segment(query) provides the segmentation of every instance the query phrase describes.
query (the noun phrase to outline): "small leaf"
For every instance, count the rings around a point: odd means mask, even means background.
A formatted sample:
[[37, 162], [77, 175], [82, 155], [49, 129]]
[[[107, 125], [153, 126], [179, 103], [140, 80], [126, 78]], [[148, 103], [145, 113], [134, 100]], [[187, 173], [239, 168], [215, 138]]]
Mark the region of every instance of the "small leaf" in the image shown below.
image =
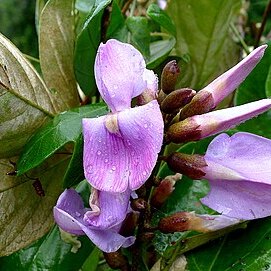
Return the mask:
[[46, 270], [63, 271], [61, 270], [70, 271], [79, 270], [85, 260], [88, 256], [91, 251], [95, 251], [94, 247], [86, 236], [78, 237], [78, 239], [81, 243], [81, 247], [79, 249], [76, 253], [72, 253], [71, 250], [72, 246], [66, 243], [61, 239], [58, 227], [56, 225], [47, 235], [30, 246], [15, 253], [7, 257], [1, 258], [0, 261], [1, 268], [4, 270], [18, 270], [22, 271], [37, 270]]
[[40, 18], [39, 29], [39, 45], [40, 63], [43, 76], [48, 88], [55, 92], [55, 97], [60, 107], [59, 113], [60, 112], [78, 105], [79, 101], [73, 67], [74, 51], [74, 44], [75, 40], [74, 33], [74, 14], [73, 10], [74, 0], [49, 0], [43, 9]]
[[239, 230], [228, 235], [218, 240], [191, 252], [186, 254], [188, 264], [187, 269], [191, 271], [205, 270], [214, 271], [241, 271], [239, 270], [251, 271], [270, 270], [271, 244], [270, 240], [271, 238], [271, 218], [267, 218], [256, 221], [250, 222], [246, 230]]
[[221, 0], [214, 1], [210, 0], [203, 0], [201, 1], [193, 0], [168, 1], [167, 13], [173, 21], [177, 30], [177, 35], [176, 54], [181, 57], [188, 54], [190, 58], [188, 65], [182, 64], [183, 75], [178, 86], [200, 89], [217, 76], [222, 73], [237, 62], [239, 58], [238, 46], [232, 42], [232, 38], [229, 34], [229, 27], [236, 17], [240, 9], [241, 1], [231, 0], [227, 1]]
[[[0, 256], [8, 255], [20, 249], [25, 247], [43, 236], [50, 229], [53, 224], [52, 208], [54, 206], [62, 188], [62, 180], [68, 161], [67, 156], [62, 155], [54, 157], [35, 170], [31, 172], [26, 176], [21, 177], [11, 176], [6, 176], [2, 182], [10, 183], [3, 186], [7, 188], [11, 182], [13, 184], [18, 181], [17, 186], [0, 193], [0, 229]], [[38, 178], [42, 185], [45, 195], [44, 197], [39, 196], [32, 185], [34, 181], [30, 178], [34, 179]], [[11, 168], [7, 161], [1, 160], [0, 167], [2, 172], [7, 173]], [[12, 158], [13, 162], [17, 162], [15, 158]], [[9, 181], [14, 177], [15, 181]]]
[[176, 29], [174, 24], [170, 17], [167, 14], [167, 13], [160, 9], [158, 5], [154, 4], [152, 4], [148, 7], [147, 12], [147, 14], [151, 19], [157, 23], [172, 35], [175, 37], [176, 37]]
[[101, 18], [105, 7], [110, 4], [111, 0], [96, 0], [89, 14], [81, 32], [78, 36], [76, 43], [74, 64], [76, 77], [79, 84], [84, 93], [90, 97], [96, 94], [96, 87], [94, 75], [94, 63], [98, 47], [100, 43], [101, 39]]
[[93, 105], [76, 108], [61, 114], [57, 116], [49, 123], [45, 126], [40, 129], [30, 140], [26, 145], [20, 157], [18, 164], [18, 174], [20, 175], [35, 167], [41, 163], [47, 158], [51, 155], [57, 150], [62, 147], [69, 142], [74, 142], [78, 141], [82, 131], [82, 127], [81, 122], [82, 118], [89, 117], [89, 118], [103, 115], [107, 113], [105, 104], [93, 104]]
[[142, 53], [146, 60], [150, 55], [150, 30], [148, 24], [148, 19], [144, 17], [134, 16], [132, 17], [128, 17], [126, 20], [126, 24], [128, 29], [131, 33], [131, 43]]
[[161, 40], [153, 42], [150, 45], [150, 56], [147, 66], [149, 69], [153, 69], [155, 68], [165, 60], [171, 51], [174, 47], [176, 42], [175, 38], [171, 38], [169, 39]]
[[128, 32], [128, 30], [126, 26], [124, 17], [119, 6], [118, 7], [117, 1], [113, 1], [112, 7], [112, 11], [110, 16], [109, 23], [106, 34], [106, 39], [114, 38], [123, 42], [127, 42]]
[[23, 146], [36, 129], [40, 127], [48, 118], [53, 116], [59, 109], [57, 103], [54, 101], [53, 94], [49, 92], [39, 75], [36, 72], [30, 63], [24, 58], [19, 50], [12, 44], [4, 36], [0, 35], [0, 120], [1, 130], [0, 137], [1, 145], [0, 154], [0, 158], [10, 157], [18, 154]]

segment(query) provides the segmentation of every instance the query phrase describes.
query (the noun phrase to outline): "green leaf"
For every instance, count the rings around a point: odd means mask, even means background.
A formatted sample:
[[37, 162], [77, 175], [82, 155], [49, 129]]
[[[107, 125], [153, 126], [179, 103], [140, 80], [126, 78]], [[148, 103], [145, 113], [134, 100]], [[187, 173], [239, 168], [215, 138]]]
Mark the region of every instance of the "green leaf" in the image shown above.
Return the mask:
[[18, 163], [18, 174], [20, 175], [26, 172], [30, 169], [35, 167], [41, 163], [47, 158], [51, 155], [57, 150], [62, 147], [69, 142], [77, 142], [80, 138], [82, 130], [82, 126], [81, 124], [82, 118], [86, 117], [91, 118], [107, 114], [106, 107], [104, 104], [94, 104], [92, 105], [76, 108], [61, 114], [57, 116], [49, 123], [45, 126], [40, 129], [29, 141], [25, 146]]
[[83, 270], [81, 271], [96, 271], [99, 262], [99, 258], [101, 254], [101, 252], [97, 247], [95, 248], [94, 248], [92, 252], [83, 265], [81, 269]]
[[175, 37], [176, 37], [176, 29], [174, 24], [170, 17], [169, 17], [167, 13], [160, 9], [158, 5], [154, 4], [152, 4], [148, 7], [147, 12], [147, 14], [150, 18], [161, 26], [172, 35]]
[[113, 1], [112, 7], [112, 11], [110, 15], [109, 23], [106, 34], [106, 39], [114, 38], [123, 42], [127, 42], [128, 34], [128, 30], [126, 26], [124, 17], [119, 6], [118, 7], [117, 1]]
[[[58, 156], [56, 155], [41, 166], [33, 171], [22, 177], [10, 176], [5, 175], [1, 182], [7, 184], [1, 184], [5, 189], [0, 195], [0, 229], [0, 256], [8, 255], [30, 244], [34, 241], [42, 237], [45, 233], [49, 231], [53, 224], [52, 209], [62, 189], [62, 178], [68, 163], [68, 157], [62, 155]], [[0, 161], [0, 169], [4, 174], [11, 171], [12, 167], [6, 159]], [[36, 178], [41, 182], [42, 188], [38, 186], [38, 191], [44, 191], [44, 198], [38, 195], [33, 186]], [[16, 162], [16, 158], [12, 158], [12, 162]]]
[[218, 240], [191, 252], [186, 254], [186, 256], [188, 263], [187, 269], [191, 271], [207, 270], [220, 271], [238, 271], [242, 270], [247, 271], [257, 271], [270, 270], [271, 265], [270, 261], [271, 253], [271, 241], [270, 243], [271, 235], [271, 218], [267, 218], [256, 221], [250, 222], [246, 230], [239, 230], [228, 235]]
[[79, 101], [76, 82], [73, 69], [74, 49], [74, 44], [75, 40], [74, 33], [74, 11], [73, 13], [74, 4], [74, 0], [49, 0], [43, 9], [40, 17], [39, 30], [39, 47], [40, 63], [43, 76], [47, 86], [54, 92], [54, 99], [56, 99], [60, 108], [59, 112], [63, 111], [70, 108], [78, 105]]
[[71, 252], [72, 245], [66, 243], [61, 239], [59, 230], [56, 225], [47, 235], [30, 246], [15, 253], [7, 257], [1, 258], [0, 261], [1, 268], [4, 270], [18, 270], [22, 271], [37, 270], [72, 271], [77, 270], [81, 267], [85, 260], [88, 256], [91, 251], [96, 251], [87, 236], [77, 238], [81, 242], [81, 246], [76, 253]]
[[76, 43], [74, 64], [76, 77], [79, 84], [84, 93], [89, 96], [93, 96], [96, 92], [96, 87], [94, 73], [94, 63], [98, 47], [101, 41], [101, 20], [104, 8], [111, 3], [111, 0], [96, 0], [89, 14], [82, 30], [80, 34], [78, 35]]
[[48, 90], [40, 77], [29, 62], [25, 59], [19, 50], [8, 40], [4, 36], [0, 35], [0, 120], [1, 131], [0, 136], [1, 145], [0, 154], [0, 158], [11, 157], [16, 155], [20, 152], [22, 147], [33, 133], [50, 117], [52, 117], [58, 110], [58, 106], [52, 95]]
[[175, 38], [171, 38], [169, 39], [161, 40], [153, 42], [150, 45], [150, 57], [148, 63], [147, 61], [147, 66], [149, 69], [153, 69], [155, 68], [165, 60], [171, 51], [174, 47], [176, 42]]
[[268, 72], [265, 84], [265, 91], [266, 97], [271, 98], [271, 66], [269, 66]]
[[183, 73], [179, 86], [184, 87], [191, 87], [196, 89], [200, 89], [217, 76], [235, 64], [239, 58], [238, 46], [234, 44], [229, 34], [229, 27], [236, 17], [241, 5], [241, 1], [231, 0], [227, 1], [221, 0], [214, 1], [210, 0], [204, 0], [200, 1], [194, 0], [180, 0], [176, 1], [169, 1], [167, 11], [168, 15], [173, 21], [177, 30], [177, 37], [176, 52], [177, 56], [190, 55], [190, 63], [181, 63]]
[[131, 17], [127, 17], [126, 22], [127, 27], [131, 34], [131, 43], [142, 53], [146, 60], [150, 55], [150, 31], [147, 18], [143, 17], [135, 16]]
[[75, 3], [75, 8], [81, 12], [86, 13], [92, 12], [91, 11], [95, 3], [94, 2], [96, 1], [82, 0], [76, 0]]

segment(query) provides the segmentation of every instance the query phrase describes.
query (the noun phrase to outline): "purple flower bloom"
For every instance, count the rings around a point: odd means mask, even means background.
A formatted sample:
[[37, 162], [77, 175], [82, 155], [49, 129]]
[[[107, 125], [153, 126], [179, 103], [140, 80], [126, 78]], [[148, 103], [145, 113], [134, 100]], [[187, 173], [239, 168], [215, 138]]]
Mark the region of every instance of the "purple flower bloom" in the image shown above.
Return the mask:
[[230, 137], [226, 134], [222, 134], [216, 137], [210, 144], [204, 157], [208, 166], [203, 169], [206, 174], [203, 178], [209, 180], [211, 190], [207, 196], [202, 199], [202, 202], [209, 207], [227, 216], [246, 220], [264, 217], [271, 216], [271, 140], [249, 133], [239, 132]]
[[54, 219], [61, 229], [72, 234], [81, 235], [86, 234], [94, 244], [98, 246], [103, 252], [113, 252], [117, 250], [121, 247], [127, 247], [133, 244], [135, 240], [135, 237], [123, 237], [118, 232], [120, 229], [122, 221], [124, 220], [128, 211], [130, 193], [128, 190], [124, 193], [117, 193], [117, 194], [105, 192], [101, 192], [94, 189], [91, 195], [90, 204], [91, 209], [85, 208], [82, 200], [79, 194], [73, 189], [66, 189], [59, 198], [57, 204], [54, 208]]
[[161, 113], [157, 101], [153, 100], [142, 106], [131, 108], [131, 102], [132, 98], [137, 96], [148, 90], [153, 92], [157, 92], [157, 79], [153, 72], [146, 69], [146, 65], [142, 56], [135, 48], [128, 44], [122, 43], [116, 40], [110, 40], [105, 44], [101, 44], [99, 48], [95, 63], [95, 76], [98, 88], [103, 98], [112, 112], [106, 116], [89, 119], [83, 119], [84, 151], [84, 169], [86, 178], [92, 186], [99, 190], [111, 192], [125, 192], [127, 189], [134, 190], [140, 187], [149, 177], [157, 159], [157, 156], [162, 144], [163, 134], [163, 122]]

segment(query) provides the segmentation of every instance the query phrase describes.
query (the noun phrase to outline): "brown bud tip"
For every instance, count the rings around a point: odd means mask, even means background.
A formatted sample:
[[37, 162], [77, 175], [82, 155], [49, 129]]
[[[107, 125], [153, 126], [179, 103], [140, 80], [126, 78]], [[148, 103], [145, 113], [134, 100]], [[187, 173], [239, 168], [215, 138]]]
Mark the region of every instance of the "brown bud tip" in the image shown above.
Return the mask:
[[108, 265], [113, 269], [129, 270], [128, 266], [129, 266], [127, 258], [122, 254], [121, 253], [120, 251], [115, 251], [117, 252], [107, 253], [103, 253], [104, 255], [104, 257]]
[[179, 89], [172, 92], [165, 98], [161, 104], [161, 111], [168, 114], [176, 112], [178, 110], [190, 102], [196, 93], [194, 90], [187, 88], [182, 88], [184, 89]]
[[128, 213], [125, 219], [122, 224], [121, 228], [119, 232], [121, 235], [126, 237], [134, 235], [135, 230], [137, 226], [137, 224], [139, 217], [139, 213], [137, 212], [131, 212], [129, 213]]
[[147, 207], [147, 203], [144, 199], [140, 198], [136, 199], [135, 199], [131, 201], [131, 208], [136, 211], [140, 211], [138, 212], [145, 210]]
[[195, 115], [199, 115], [212, 111], [215, 107], [214, 101], [211, 93], [207, 91], [200, 91], [194, 96], [190, 103], [183, 107], [180, 113], [180, 120], [183, 120], [187, 118]]
[[167, 142], [182, 143], [192, 141], [196, 141], [201, 139], [201, 134], [200, 125], [196, 123], [196, 121], [191, 118], [189, 118], [182, 121], [175, 123], [169, 127], [167, 132], [166, 133], [165, 137]]
[[207, 165], [203, 156], [195, 154], [195, 155], [180, 153], [174, 152], [176, 153], [171, 154], [166, 160], [170, 169], [176, 172], [178, 172], [187, 176], [192, 179], [201, 179], [204, 175], [205, 177], [204, 167], [208, 166]]
[[179, 67], [176, 61], [174, 60], [173, 60], [168, 63], [167, 63], [162, 72], [161, 79], [161, 87], [164, 93], [168, 94], [172, 92], [174, 90], [180, 71]]
[[175, 188], [174, 186], [177, 180], [181, 179], [182, 175], [178, 173], [177, 174], [169, 176], [162, 180], [158, 187], [154, 189], [153, 195], [151, 201], [152, 206], [156, 207], [157, 208], [161, 207], [174, 190]]
[[161, 232], [166, 233], [181, 232], [189, 230], [189, 217], [187, 212], [179, 212], [161, 219], [158, 225], [158, 228]]

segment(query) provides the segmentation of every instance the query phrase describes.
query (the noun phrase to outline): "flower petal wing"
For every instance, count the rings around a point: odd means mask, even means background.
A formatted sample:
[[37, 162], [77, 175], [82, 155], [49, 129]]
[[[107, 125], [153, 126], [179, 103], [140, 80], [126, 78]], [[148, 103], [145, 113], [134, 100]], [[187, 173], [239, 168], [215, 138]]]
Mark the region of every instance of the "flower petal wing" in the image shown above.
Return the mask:
[[211, 180], [210, 185], [211, 189], [208, 195], [202, 199], [201, 198], [202, 203], [222, 214], [231, 217], [248, 220], [260, 218], [265, 217], [271, 215], [271, 186], [267, 184], [250, 182], [248, 181], [243, 181], [233, 182], [227, 181]]
[[125, 110], [117, 114], [118, 129], [119, 133], [113, 133], [109, 132], [105, 125], [106, 116], [93, 119], [83, 119], [84, 149], [84, 169], [86, 178], [92, 186], [99, 190], [111, 192], [125, 192], [129, 187], [131, 191], [140, 187], [147, 179], [150, 175], [155, 163], [162, 144], [163, 136], [163, 122], [158, 103], [155, 100], [145, 105]]
[[218, 182], [221, 180], [246, 180], [255, 182], [271, 184], [271, 140], [252, 134], [243, 132], [239, 132], [230, 137], [226, 134], [222, 134], [216, 137], [210, 144], [204, 157], [208, 167], [206, 167], [206, 174], [205, 178], [209, 180], [215, 180]]
[[[120, 111], [131, 107], [131, 99], [139, 95], [147, 88], [147, 84], [151, 81], [150, 77], [146, 78], [143, 77], [146, 71], [146, 64], [140, 52], [131, 45], [123, 43], [113, 39], [110, 39], [105, 44], [101, 44], [98, 50], [95, 62], [95, 76], [97, 85], [101, 95], [104, 100], [108, 105], [112, 112]], [[153, 81], [157, 79], [153, 73]]]

